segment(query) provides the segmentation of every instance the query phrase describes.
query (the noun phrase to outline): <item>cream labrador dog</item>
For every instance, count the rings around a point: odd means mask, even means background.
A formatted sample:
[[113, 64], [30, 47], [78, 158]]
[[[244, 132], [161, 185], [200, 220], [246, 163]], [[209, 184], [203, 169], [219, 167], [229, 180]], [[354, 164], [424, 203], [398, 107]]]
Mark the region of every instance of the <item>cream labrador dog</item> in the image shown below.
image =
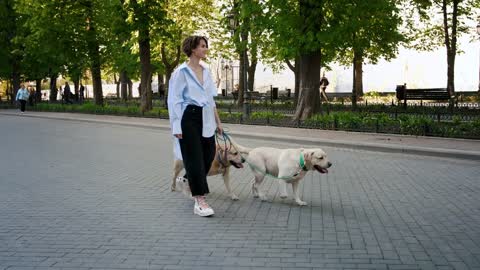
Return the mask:
[[294, 199], [298, 205], [306, 205], [308, 204], [300, 199], [298, 186], [300, 182], [309, 170], [315, 170], [321, 173], [327, 173], [332, 164], [328, 159], [326, 154], [323, 150], [318, 148], [314, 149], [281, 149], [266, 147], [253, 148], [246, 159], [252, 170], [254, 177], [252, 184], [252, 192], [254, 197], [258, 197], [263, 201], [267, 200], [266, 195], [258, 189], [267, 173], [280, 179], [276, 179], [280, 184], [280, 198], [287, 198], [288, 196], [286, 187], [289, 182], [292, 186]]
[[[225, 147], [218, 145], [216, 147], [216, 154], [209, 171], [207, 176], [222, 175], [227, 192], [232, 200], [238, 200], [238, 196], [232, 191], [230, 184], [230, 169], [232, 165], [236, 168], [243, 168], [243, 164], [245, 161], [241, 156], [249, 153], [250, 149], [237, 144], [232, 141], [231, 143], [231, 147], [225, 150]], [[177, 188], [177, 179], [180, 173], [184, 169], [184, 165], [182, 160], [174, 160], [174, 171], [171, 188], [171, 191], [175, 191]], [[183, 183], [179, 187], [184, 193], [186, 195], [191, 195], [186, 179], [182, 178]]]

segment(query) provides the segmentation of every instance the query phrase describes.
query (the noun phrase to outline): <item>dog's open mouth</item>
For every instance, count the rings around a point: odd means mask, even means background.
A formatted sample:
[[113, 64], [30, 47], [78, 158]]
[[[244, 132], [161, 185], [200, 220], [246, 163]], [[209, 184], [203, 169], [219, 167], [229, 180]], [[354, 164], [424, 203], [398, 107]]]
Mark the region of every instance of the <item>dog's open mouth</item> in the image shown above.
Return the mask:
[[328, 173], [328, 169], [324, 168], [322, 168], [318, 165], [314, 165], [314, 168], [319, 172], [323, 174], [324, 173]]
[[231, 165], [232, 165], [236, 168], [243, 168], [243, 164], [241, 163], [237, 163], [233, 161], [230, 161]]

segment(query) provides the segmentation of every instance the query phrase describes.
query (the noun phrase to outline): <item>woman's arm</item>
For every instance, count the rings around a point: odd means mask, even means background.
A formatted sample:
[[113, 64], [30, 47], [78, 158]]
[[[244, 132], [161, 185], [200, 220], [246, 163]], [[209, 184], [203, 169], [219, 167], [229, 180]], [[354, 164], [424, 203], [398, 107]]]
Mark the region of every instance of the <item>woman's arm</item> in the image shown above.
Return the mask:
[[181, 121], [182, 109], [182, 103], [184, 102], [183, 97], [183, 91], [186, 85], [185, 78], [181, 71], [182, 70], [177, 70], [172, 76], [169, 82], [168, 99], [168, 106], [169, 116], [172, 128], [172, 132], [175, 137], [182, 139]]

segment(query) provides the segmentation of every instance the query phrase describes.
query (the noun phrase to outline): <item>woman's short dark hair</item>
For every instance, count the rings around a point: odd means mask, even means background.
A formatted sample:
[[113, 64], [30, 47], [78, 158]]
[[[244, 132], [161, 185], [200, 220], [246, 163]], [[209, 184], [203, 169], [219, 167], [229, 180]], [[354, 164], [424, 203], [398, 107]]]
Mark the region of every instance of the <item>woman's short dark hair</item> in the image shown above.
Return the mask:
[[203, 39], [205, 41], [207, 49], [208, 47], [208, 42], [205, 36], [188, 36], [183, 42], [182, 49], [185, 54], [189, 57], [191, 56], [192, 52], [193, 49], [197, 48], [200, 43], [201, 40]]

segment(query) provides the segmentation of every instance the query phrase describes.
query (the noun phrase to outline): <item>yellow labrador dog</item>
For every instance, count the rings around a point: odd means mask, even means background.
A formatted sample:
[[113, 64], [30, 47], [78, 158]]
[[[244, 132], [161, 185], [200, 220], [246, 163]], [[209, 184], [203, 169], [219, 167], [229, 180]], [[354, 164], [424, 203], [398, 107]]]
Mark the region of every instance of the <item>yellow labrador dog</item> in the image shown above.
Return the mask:
[[[222, 175], [226, 189], [229, 195], [232, 200], [238, 200], [238, 196], [232, 191], [230, 184], [230, 167], [233, 166], [236, 168], [243, 168], [243, 163], [246, 161], [242, 158], [242, 154], [248, 154], [249, 148], [244, 147], [232, 142], [232, 147], [230, 147], [226, 150], [222, 147], [218, 145], [216, 147], [216, 154], [209, 171], [207, 176]], [[172, 181], [171, 190], [174, 191], [176, 190], [177, 178], [184, 167], [183, 160], [174, 160], [174, 173]], [[189, 192], [188, 184], [185, 179], [183, 179], [184, 183], [180, 188], [187, 196]], [[188, 191], [184, 190], [187, 189]]]
[[292, 186], [294, 199], [299, 206], [308, 204], [300, 199], [298, 186], [300, 182], [309, 170], [315, 170], [321, 173], [328, 173], [328, 168], [333, 165], [328, 159], [326, 154], [323, 150], [318, 148], [314, 149], [281, 149], [265, 147], [261, 147], [250, 150], [247, 160], [252, 170], [254, 177], [252, 184], [252, 192], [254, 197], [258, 197], [263, 201], [267, 200], [265, 194], [258, 189], [263, 180], [266, 173], [278, 178], [280, 185], [280, 198], [288, 198], [286, 187], [289, 182]]

